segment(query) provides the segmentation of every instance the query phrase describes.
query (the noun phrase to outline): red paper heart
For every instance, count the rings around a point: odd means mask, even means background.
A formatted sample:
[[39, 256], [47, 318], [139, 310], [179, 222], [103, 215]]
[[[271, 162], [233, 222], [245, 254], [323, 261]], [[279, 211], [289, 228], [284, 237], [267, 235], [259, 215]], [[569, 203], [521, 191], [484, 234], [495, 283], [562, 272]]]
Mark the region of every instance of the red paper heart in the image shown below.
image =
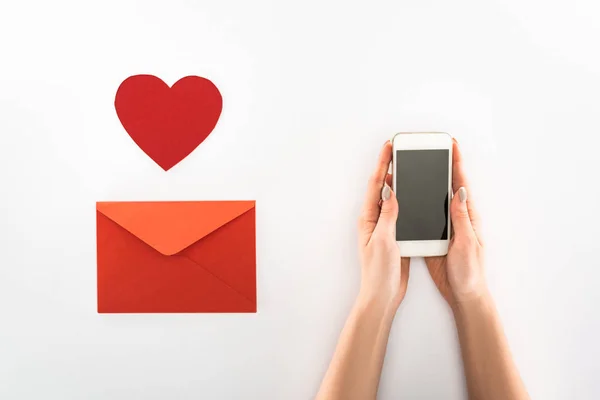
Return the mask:
[[166, 171], [171, 168], [186, 157], [207, 138], [214, 128], [222, 111], [222, 97], [218, 89], [210, 80], [196, 76], [186, 76], [170, 87], [160, 79], [151, 75], [136, 75], [128, 78], [121, 83], [116, 94], [115, 103], [116, 112], [124, 128], [138, 146], [153, 160]]

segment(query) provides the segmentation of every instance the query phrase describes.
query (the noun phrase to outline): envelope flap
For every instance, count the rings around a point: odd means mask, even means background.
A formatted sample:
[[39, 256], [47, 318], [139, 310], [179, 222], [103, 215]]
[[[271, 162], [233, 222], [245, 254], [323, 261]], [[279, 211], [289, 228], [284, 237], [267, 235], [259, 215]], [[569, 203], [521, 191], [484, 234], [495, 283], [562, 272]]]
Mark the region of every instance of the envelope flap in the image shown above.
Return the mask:
[[164, 255], [172, 255], [180, 251], [236, 218], [255, 207], [255, 201], [199, 201], [197, 202], [97, 202], [97, 211]]

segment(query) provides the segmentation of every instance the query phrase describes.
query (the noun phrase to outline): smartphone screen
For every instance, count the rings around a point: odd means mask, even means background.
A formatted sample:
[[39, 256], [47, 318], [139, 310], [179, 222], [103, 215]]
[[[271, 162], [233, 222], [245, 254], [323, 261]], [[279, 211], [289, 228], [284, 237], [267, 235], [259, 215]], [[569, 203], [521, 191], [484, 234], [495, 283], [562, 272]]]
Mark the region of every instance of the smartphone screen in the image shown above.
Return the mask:
[[396, 155], [396, 169], [395, 173], [396, 185], [396, 194], [399, 205], [399, 214], [396, 226], [396, 241], [448, 240], [448, 208], [449, 150], [436, 149], [434, 150], [397, 150]]

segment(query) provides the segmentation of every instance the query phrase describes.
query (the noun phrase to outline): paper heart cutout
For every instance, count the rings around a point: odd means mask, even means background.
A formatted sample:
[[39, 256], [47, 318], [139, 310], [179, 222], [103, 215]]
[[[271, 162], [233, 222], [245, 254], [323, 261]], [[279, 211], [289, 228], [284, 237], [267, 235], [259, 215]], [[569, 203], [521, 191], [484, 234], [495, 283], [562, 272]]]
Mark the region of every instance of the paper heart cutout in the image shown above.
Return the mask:
[[138, 146], [153, 160], [166, 171], [184, 159], [202, 143], [214, 129], [222, 111], [222, 97], [218, 89], [210, 80], [196, 76], [186, 76], [170, 87], [160, 79], [151, 75], [135, 75], [124, 80], [118, 88], [115, 99], [115, 108], [119, 119], [127, 132]]

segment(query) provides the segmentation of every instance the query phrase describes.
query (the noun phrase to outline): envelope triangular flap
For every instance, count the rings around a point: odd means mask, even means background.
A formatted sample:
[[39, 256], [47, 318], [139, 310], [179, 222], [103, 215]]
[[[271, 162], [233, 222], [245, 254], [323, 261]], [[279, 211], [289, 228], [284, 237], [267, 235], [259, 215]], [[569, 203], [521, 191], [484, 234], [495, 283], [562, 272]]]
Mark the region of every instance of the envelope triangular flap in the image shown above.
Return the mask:
[[98, 202], [96, 210], [162, 254], [169, 256], [177, 253], [219, 228], [255, 207], [255, 201], [191, 201], [187, 202]]

